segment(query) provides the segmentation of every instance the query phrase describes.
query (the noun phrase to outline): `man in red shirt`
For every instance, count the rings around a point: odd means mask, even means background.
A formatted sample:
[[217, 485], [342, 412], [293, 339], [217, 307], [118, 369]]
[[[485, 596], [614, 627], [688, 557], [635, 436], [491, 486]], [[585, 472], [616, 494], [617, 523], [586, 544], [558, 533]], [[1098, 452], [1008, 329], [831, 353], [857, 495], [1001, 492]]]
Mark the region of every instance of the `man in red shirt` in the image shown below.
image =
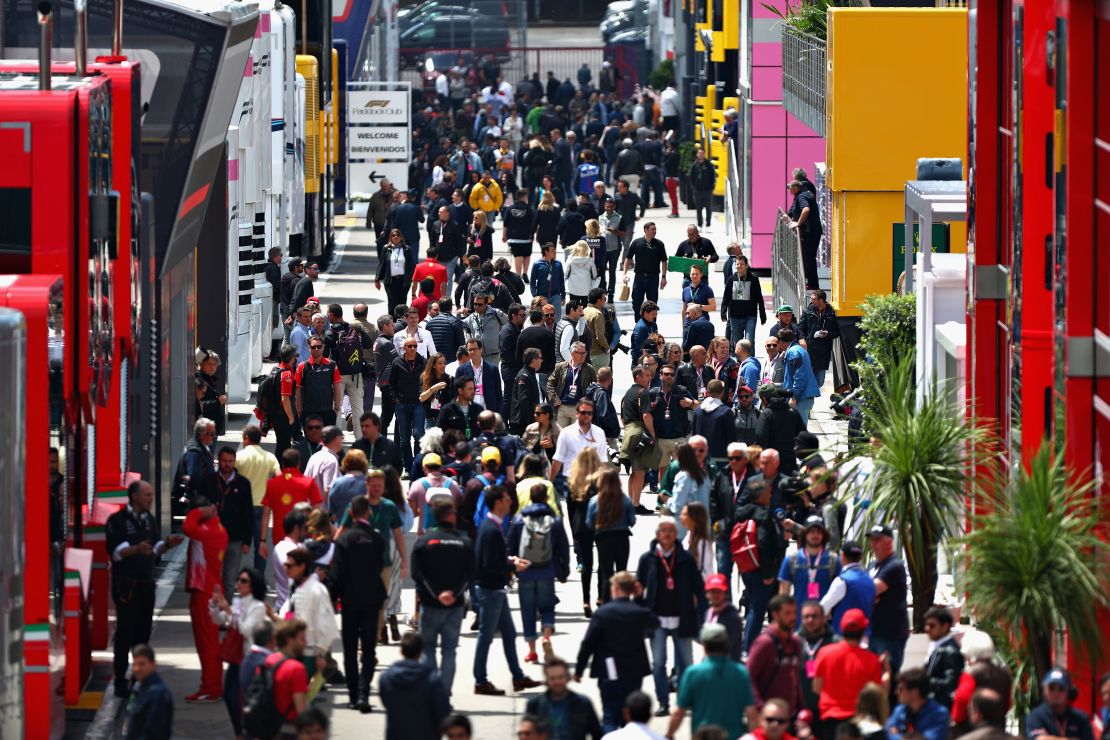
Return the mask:
[[281, 456], [282, 464], [281, 474], [270, 479], [267, 483], [266, 492], [262, 500], [262, 511], [260, 527], [259, 555], [263, 558], [269, 558], [269, 548], [267, 544], [267, 534], [270, 521], [273, 516], [273, 540], [275, 544], [285, 539], [284, 521], [286, 516], [298, 503], [305, 502], [314, 508], [322, 503], [322, 497], [315, 480], [300, 472], [300, 455], [296, 449], [291, 448], [284, 451]]
[[184, 521], [183, 532], [189, 539], [186, 578], [186, 589], [190, 594], [189, 607], [194, 639], [201, 664], [201, 685], [197, 692], [186, 697], [188, 703], [212, 703], [220, 701], [222, 694], [222, 664], [219, 654], [219, 632], [209, 613], [208, 604], [221, 585], [223, 562], [228, 544], [228, 535], [219, 518], [216, 506], [202, 495], [194, 499], [192, 509]]
[[416, 298], [419, 285], [424, 278], [432, 278], [434, 286], [431, 300], [436, 301], [446, 295], [448, 278], [446, 266], [437, 261], [437, 249], [436, 245], [430, 245], [426, 252], [426, 259], [415, 267], [412, 280], [411, 298]]
[[312, 415], [319, 415], [326, 426], [335, 425], [343, 396], [343, 380], [337, 364], [323, 356], [324, 342], [323, 337], [311, 336], [308, 341], [310, 357], [298, 366], [295, 375], [295, 395], [297, 416], [302, 419]]
[[[308, 676], [302, 660], [306, 645], [306, 624], [301, 618], [279, 621], [275, 631], [275, 637], [278, 651], [268, 656], [265, 661], [266, 666], [277, 667], [274, 674], [274, 706], [289, 726], [295, 722], [297, 717], [307, 707]], [[284, 727], [280, 737], [287, 737]]]
[[842, 616], [841, 625], [843, 641], [820, 648], [812, 665], [807, 665], [807, 670], [813, 678], [812, 686], [815, 693], [819, 693], [820, 731], [822, 738], [834, 738], [840, 722], [854, 715], [859, 694], [868, 683], [880, 684], [888, 693], [890, 688], [890, 671], [889, 658], [884, 655], [883, 659], [859, 645], [868, 627], [868, 619], [861, 609], [849, 609]]
[[413, 287], [419, 287], [419, 295], [411, 300], [411, 307], [418, 312], [419, 320], [422, 321], [427, 317], [431, 303], [435, 300], [434, 295], [433, 283], [431, 278], [426, 278]]
[[295, 392], [295, 380], [297, 349], [291, 345], [281, 350], [281, 361], [275, 369], [278, 374], [278, 390], [277, 407], [269, 421], [275, 433], [276, 439], [275, 454], [280, 457], [283, 451], [291, 447], [293, 439], [297, 432], [298, 419], [295, 412], [294, 396]]

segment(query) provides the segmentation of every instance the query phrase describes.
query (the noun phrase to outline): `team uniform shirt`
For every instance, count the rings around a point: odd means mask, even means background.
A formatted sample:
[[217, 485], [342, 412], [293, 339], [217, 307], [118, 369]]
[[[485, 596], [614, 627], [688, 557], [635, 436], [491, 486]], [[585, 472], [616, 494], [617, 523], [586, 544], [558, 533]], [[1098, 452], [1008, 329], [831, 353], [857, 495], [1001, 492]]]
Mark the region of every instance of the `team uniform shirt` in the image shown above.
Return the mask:
[[435, 286], [432, 295], [432, 300], [437, 301], [442, 298], [442, 288], [448, 279], [446, 266], [440, 263], [436, 259], [428, 258], [416, 266], [413, 275], [413, 284], [419, 288], [421, 281], [426, 278], [432, 278]]
[[186, 588], [190, 591], [198, 591], [210, 596], [218, 585], [222, 584], [222, 573], [223, 563], [228, 543], [228, 535], [217, 515], [201, 521], [202, 513], [200, 509], [194, 509], [187, 516], [183, 524], [183, 533], [190, 538], [187, 556], [188, 562]]
[[1026, 721], [1026, 734], [1030, 740], [1043, 736], [1056, 736], [1070, 738], [1078, 740], [1093, 740], [1093, 732], [1090, 721], [1084, 713], [1071, 707], [1067, 709], [1064, 715], [1057, 715], [1047, 703], [1042, 703], [1033, 709], [1029, 714]]
[[298, 468], [285, 468], [280, 475], [267, 481], [265, 496], [262, 501], [262, 505], [271, 509], [273, 525], [273, 541], [278, 542], [285, 538], [284, 521], [285, 517], [298, 503], [306, 502], [313, 507], [319, 506], [323, 501], [319, 488], [313, 479], [302, 474]]
[[845, 642], [839, 642], [820, 649], [814, 662], [807, 661], [805, 668], [808, 676], [822, 679], [823, 683], [819, 701], [821, 719], [844, 719], [855, 715], [858, 696], [868, 682], [882, 684], [882, 665], [879, 656], [861, 647]]
[[266, 657], [265, 665], [272, 667], [284, 660], [274, 673], [274, 706], [286, 721], [292, 722], [296, 721], [297, 713], [293, 704], [293, 696], [298, 693], [308, 693], [308, 676], [304, 664], [296, 658], [289, 658], [282, 653], [276, 652]]
[[250, 482], [253, 502], [253, 506], [257, 507], [261, 506], [268, 480], [281, 473], [280, 464], [275, 456], [258, 445], [248, 445], [236, 453], [235, 471]]

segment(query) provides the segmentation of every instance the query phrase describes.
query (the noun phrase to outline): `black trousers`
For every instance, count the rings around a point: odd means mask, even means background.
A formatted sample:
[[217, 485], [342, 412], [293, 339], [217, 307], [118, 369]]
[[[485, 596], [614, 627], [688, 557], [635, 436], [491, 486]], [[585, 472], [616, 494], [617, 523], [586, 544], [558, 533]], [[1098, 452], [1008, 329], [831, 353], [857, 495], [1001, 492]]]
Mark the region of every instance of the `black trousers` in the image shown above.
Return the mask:
[[292, 446], [292, 440], [299, 428], [296, 419], [293, 424], [289, 424], [283, 415], [278, 423], [274, 424], [273, 429], [275, 433], [276, 441], [276, 445], [275, 454], [279, 459], [284, 451]]
[[388, 314], [395, 315], [396, 307], [402, 305], [407, 305], [407, 298], [408, 285], [403, 279], [391, 279], [386, 286], [386, 291], [388, 303]]
[[818, 234], [807, 234], [802, 236], [801, 241], [803, 268], [805, 277], [806, 287], [809, 290], [815, 290], [819, 288], [819, 281], [817, 261], [817, 255], [822, 236]]
[[121, 583], [113, 584], [113, 596], [116, 608], [116, 626], [113, 643], [114, 656], [113, 663], [114, 678], [117, 686], [123, 685], [130, 660], [130, 651], [133, 647], [150, 641], [155, 597], [155, 587], [153, 582], [143, 582], [120, 578]]
[[704, 226], [708, 228], [711, 224], [711, 219], [713, 191], [699, 191], [695, 190], [693, 193], [693, 200], [696, 213], [697, 223], [700, 229], [703, 225], [702, 214], [704, 210]]
[[[376, 667], [376, 646], [379, 609], [367, 610], [360, 610], [344, 608], [341, 614], [341, 634], [344, 659], [344, 670], [347, 684], [349, 700], [353, 702], [368, 700], [370, 686]], [[361, 672], [359, 666], [359, 645], [361, 641]]]
[[382, 434], [388, 437], [392, 437], [389, 432], [389, 427], [395, 416], [395, 402], [391, 390], [388, 386], [381, 387], [381, 398], [380, 429]]
[[[617, 572], [627, 568], [630, 547], [629, 540], [630, 532], [626, 529], [608, 530], [595, 534], [595, 540], [597, 552], [599, 584], [608, 584], [610, 578]], [[603, 588], [599, 595], [604, 603], [610, 602], [611, 596], [609, 588]]]

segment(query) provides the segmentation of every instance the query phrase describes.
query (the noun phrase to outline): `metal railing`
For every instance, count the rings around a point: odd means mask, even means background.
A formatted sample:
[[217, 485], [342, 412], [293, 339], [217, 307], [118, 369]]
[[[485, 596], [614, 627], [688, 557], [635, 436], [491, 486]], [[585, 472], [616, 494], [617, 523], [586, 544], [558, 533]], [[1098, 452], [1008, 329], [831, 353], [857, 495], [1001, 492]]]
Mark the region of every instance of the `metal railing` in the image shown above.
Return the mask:
[[790, 227], [790, 222], [781, 207], [777, 213], [775, 229], [772, 242], [772, 282], [773, 304], [777, 306], [784, 304], [791, 305], [797, 312], [805, 304], [806, 288], [802, 259], [800, 238], [797, 230]]
[[730, 141], [726, 145], [726, 177], [725, 182], [724, 205], [725, 234], [729, 243], [740, 243], [741, 239], [740, 194], [740, 177], [736, 161], [734, 143]]
[[782, 54], [783, 106], [790, 114], [822, 136], [825, 135], [827, 44], [824, 39], [787, 28], [782, 32]]
[[831, 191], [827, 184], [828, 172], [826, 162], [816, 162], [815, 169], [814, 184], [817, 190], [817, 197], [823, 230], [823, 234], [818, 251], [818, 267], [831, 268], [831, 235], [832, 231], [831, 206]]

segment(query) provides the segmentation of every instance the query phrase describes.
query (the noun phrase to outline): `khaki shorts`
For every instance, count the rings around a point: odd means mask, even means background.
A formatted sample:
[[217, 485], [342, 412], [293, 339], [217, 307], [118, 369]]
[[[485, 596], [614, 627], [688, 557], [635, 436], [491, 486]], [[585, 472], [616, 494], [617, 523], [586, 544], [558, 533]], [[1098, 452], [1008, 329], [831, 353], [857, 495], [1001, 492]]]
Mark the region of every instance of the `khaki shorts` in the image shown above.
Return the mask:
[[657, 439], [657, 446], [660, 451], [661, 458], [657, 468], [666, 468], [672, 460], [677, 460], [677, 447], [681, 444], [685, 442], [687, 438], [672, 438], [668, 439]]
[[632, 472], [643, 472], [653, 469], [659, 469], [658, 461], [660, 456], [658, 444], [651, 447], [648, 451], [638, 454], [635, 451], [643, 434], [643, 428], [641, 424], [634, 422], [627, 422], [624, 427], [620, 450], [621, 459], [629, 460]]

